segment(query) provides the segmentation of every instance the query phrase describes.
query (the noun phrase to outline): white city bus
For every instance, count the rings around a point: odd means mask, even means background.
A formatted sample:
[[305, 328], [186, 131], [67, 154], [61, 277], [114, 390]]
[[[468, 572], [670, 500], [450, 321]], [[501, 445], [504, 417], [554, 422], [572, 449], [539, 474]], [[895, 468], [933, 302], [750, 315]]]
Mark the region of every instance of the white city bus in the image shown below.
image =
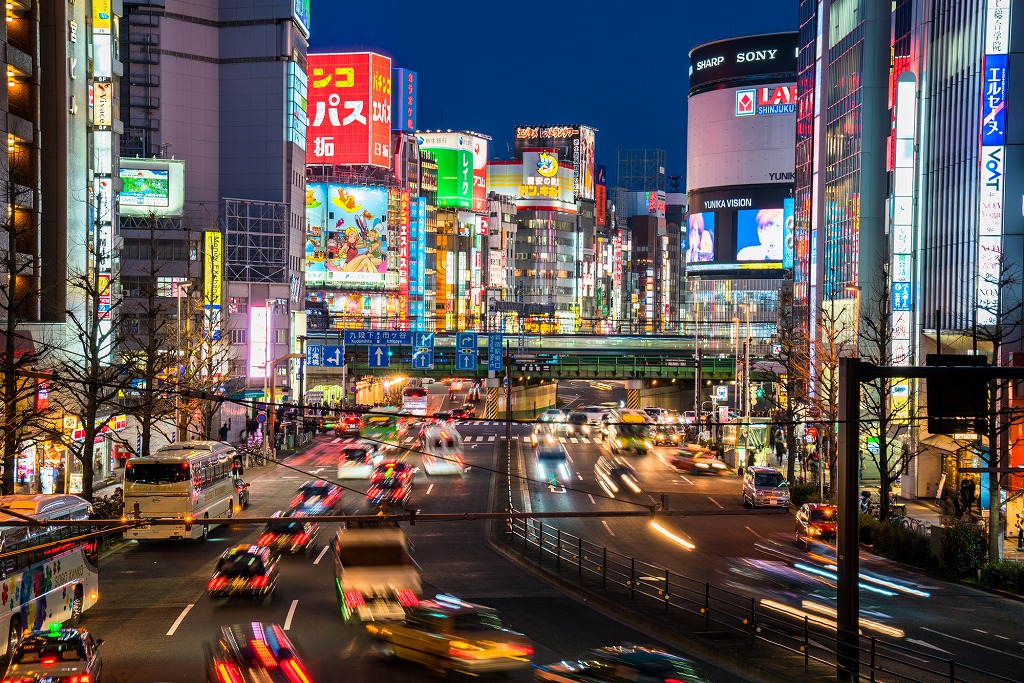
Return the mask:
[[39, 630], [55, 622], [77, 624], [83, 612], [98, 602], [97, 540], [93, 538], [82, 540], [76, 537], [92, 529], [72, 526], [6, 527], [7, 522], [27, 516], [42, 520], [88, 520], [92, 510], [88, 501], [73, 495], [11, 495], [0, 497], [0, 553], [22, 552], [4, 557], [0, 565], [0, 582], [4, 587], [5, 598], [0, 605], [0, 634], [7, 634], [6, 638], [0, 637], [0, 655], [7, 655], [26, 630]]
[[207, 538], [210, 526], [204, 519], [232, 516], [237, 492], [232, 475], [232, 465], [237, 451], [229, 444], [213, 441], [193, 441], [172, 444], [144, 458], [140, 457], [130, 459], [126, 465], [124, 480], [124, 496], [125, 514], [132, 516], [138, 503], [140, 516], [145, 518], [181, 520], [179, 525], [145, 525], [132, 528], [125, 533], [125, 538], [144, 539], [162, 539]]

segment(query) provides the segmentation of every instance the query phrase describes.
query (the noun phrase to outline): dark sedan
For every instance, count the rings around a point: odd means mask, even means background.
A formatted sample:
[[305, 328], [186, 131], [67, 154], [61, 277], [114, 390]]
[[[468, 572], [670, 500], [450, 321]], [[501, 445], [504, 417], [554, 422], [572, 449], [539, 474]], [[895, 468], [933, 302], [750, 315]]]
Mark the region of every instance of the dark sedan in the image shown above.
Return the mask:
[[242, 544], [233, 547], [224, 552], [218, 560], [214, 573], [208, 583], [208, 593], [211, 598], [228, 598], [238, 596], [261, 597], [268, 600], [272, 597], [278, 578], [278, 557], [268, 548], [255, 545]]
[[294, 647], [279, 625], [254, 622], [222, 627], [215, 642], [206, 646], [207, 680], [217, 683], [312, 683], [312, 678], [298, 656]]

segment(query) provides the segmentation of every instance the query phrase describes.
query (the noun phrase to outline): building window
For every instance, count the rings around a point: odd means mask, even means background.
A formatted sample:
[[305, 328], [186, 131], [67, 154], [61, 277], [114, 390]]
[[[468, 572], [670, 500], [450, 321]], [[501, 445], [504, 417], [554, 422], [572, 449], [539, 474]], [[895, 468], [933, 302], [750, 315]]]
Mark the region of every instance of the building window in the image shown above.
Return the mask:
[[233, 345], [247, 344], [247, 330], [243, 329], [231, 329], [229, 332], [229, 343]]

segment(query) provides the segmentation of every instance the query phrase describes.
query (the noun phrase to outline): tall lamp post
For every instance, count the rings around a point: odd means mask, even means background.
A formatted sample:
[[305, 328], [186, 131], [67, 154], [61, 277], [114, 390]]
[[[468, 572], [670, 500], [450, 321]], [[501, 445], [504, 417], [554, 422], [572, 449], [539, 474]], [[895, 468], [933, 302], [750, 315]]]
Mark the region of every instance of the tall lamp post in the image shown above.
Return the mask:
[[732, 320], [734, 326], [735, 334], [733, 335], [734, 349], [734, 406], [737, 413], [740, 413], [740, 370], [739, 349], [740, 319], [735, 316]]
[[175, 441], [179, 443], [182, 439], [181, 428], [180, 400], [182, 371], [180, 366], [186, 356], [182, 352], [181, 300], [183, 295], [187, 297], [192, 283], [188, 281], [186, 282], [178, 282], [174, 284], [177, 311], [176, 316], [176, 358], [179, 365], [176, 376], [177, 376], [175, 398]]

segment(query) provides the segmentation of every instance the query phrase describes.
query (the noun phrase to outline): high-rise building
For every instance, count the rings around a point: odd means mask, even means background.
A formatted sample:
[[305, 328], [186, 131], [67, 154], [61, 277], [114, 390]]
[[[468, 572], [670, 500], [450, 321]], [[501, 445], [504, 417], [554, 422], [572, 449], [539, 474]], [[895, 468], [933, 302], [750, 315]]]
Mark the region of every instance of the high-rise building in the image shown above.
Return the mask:
[[293, 333], [304, 333], [305, 300], [302, 277], [305, 236], [306, 56], [309, 27], [308, 3], [274, 0], [256, 4], [248, 0], [125, 0], [119, 43], [127, 82], [121, 97], [124, 125], [121, 141], [123, 157], [183, 160], [184, 205], [181, 215], [159, 219], [154, 234], [147, 216], [121, 219], [121, 235], [124, 241], [122, 268], [131, 295], [133, 282], [152, 279], [145, 254], [152, 239], [166, 260], [158, 276], [169, 282], [192, 282], [192, 287], [168, 287], [168, 293], [196, 295], [206, 232], [222, 232], [225, 286], [222, 325], [235, 353], [227, 375], [255, 390], [270, 382], [280, 387], [278, 397], [288, 393], [289, 363], [271, 364], [293, 350]]
[[778, 295], [786, 269], [792, 267], [786, 239], [787, 211], [791, 206], [796, 108], [797, 33], [781, 33], [725, 39], [691, 49], [687, 137], [687, 229], [685, 258], [686, 286], [682, 319], [692, 322], [702, 348], [740, 355], [745, 338], [754, 354], [765, 355], [776, 330]]

